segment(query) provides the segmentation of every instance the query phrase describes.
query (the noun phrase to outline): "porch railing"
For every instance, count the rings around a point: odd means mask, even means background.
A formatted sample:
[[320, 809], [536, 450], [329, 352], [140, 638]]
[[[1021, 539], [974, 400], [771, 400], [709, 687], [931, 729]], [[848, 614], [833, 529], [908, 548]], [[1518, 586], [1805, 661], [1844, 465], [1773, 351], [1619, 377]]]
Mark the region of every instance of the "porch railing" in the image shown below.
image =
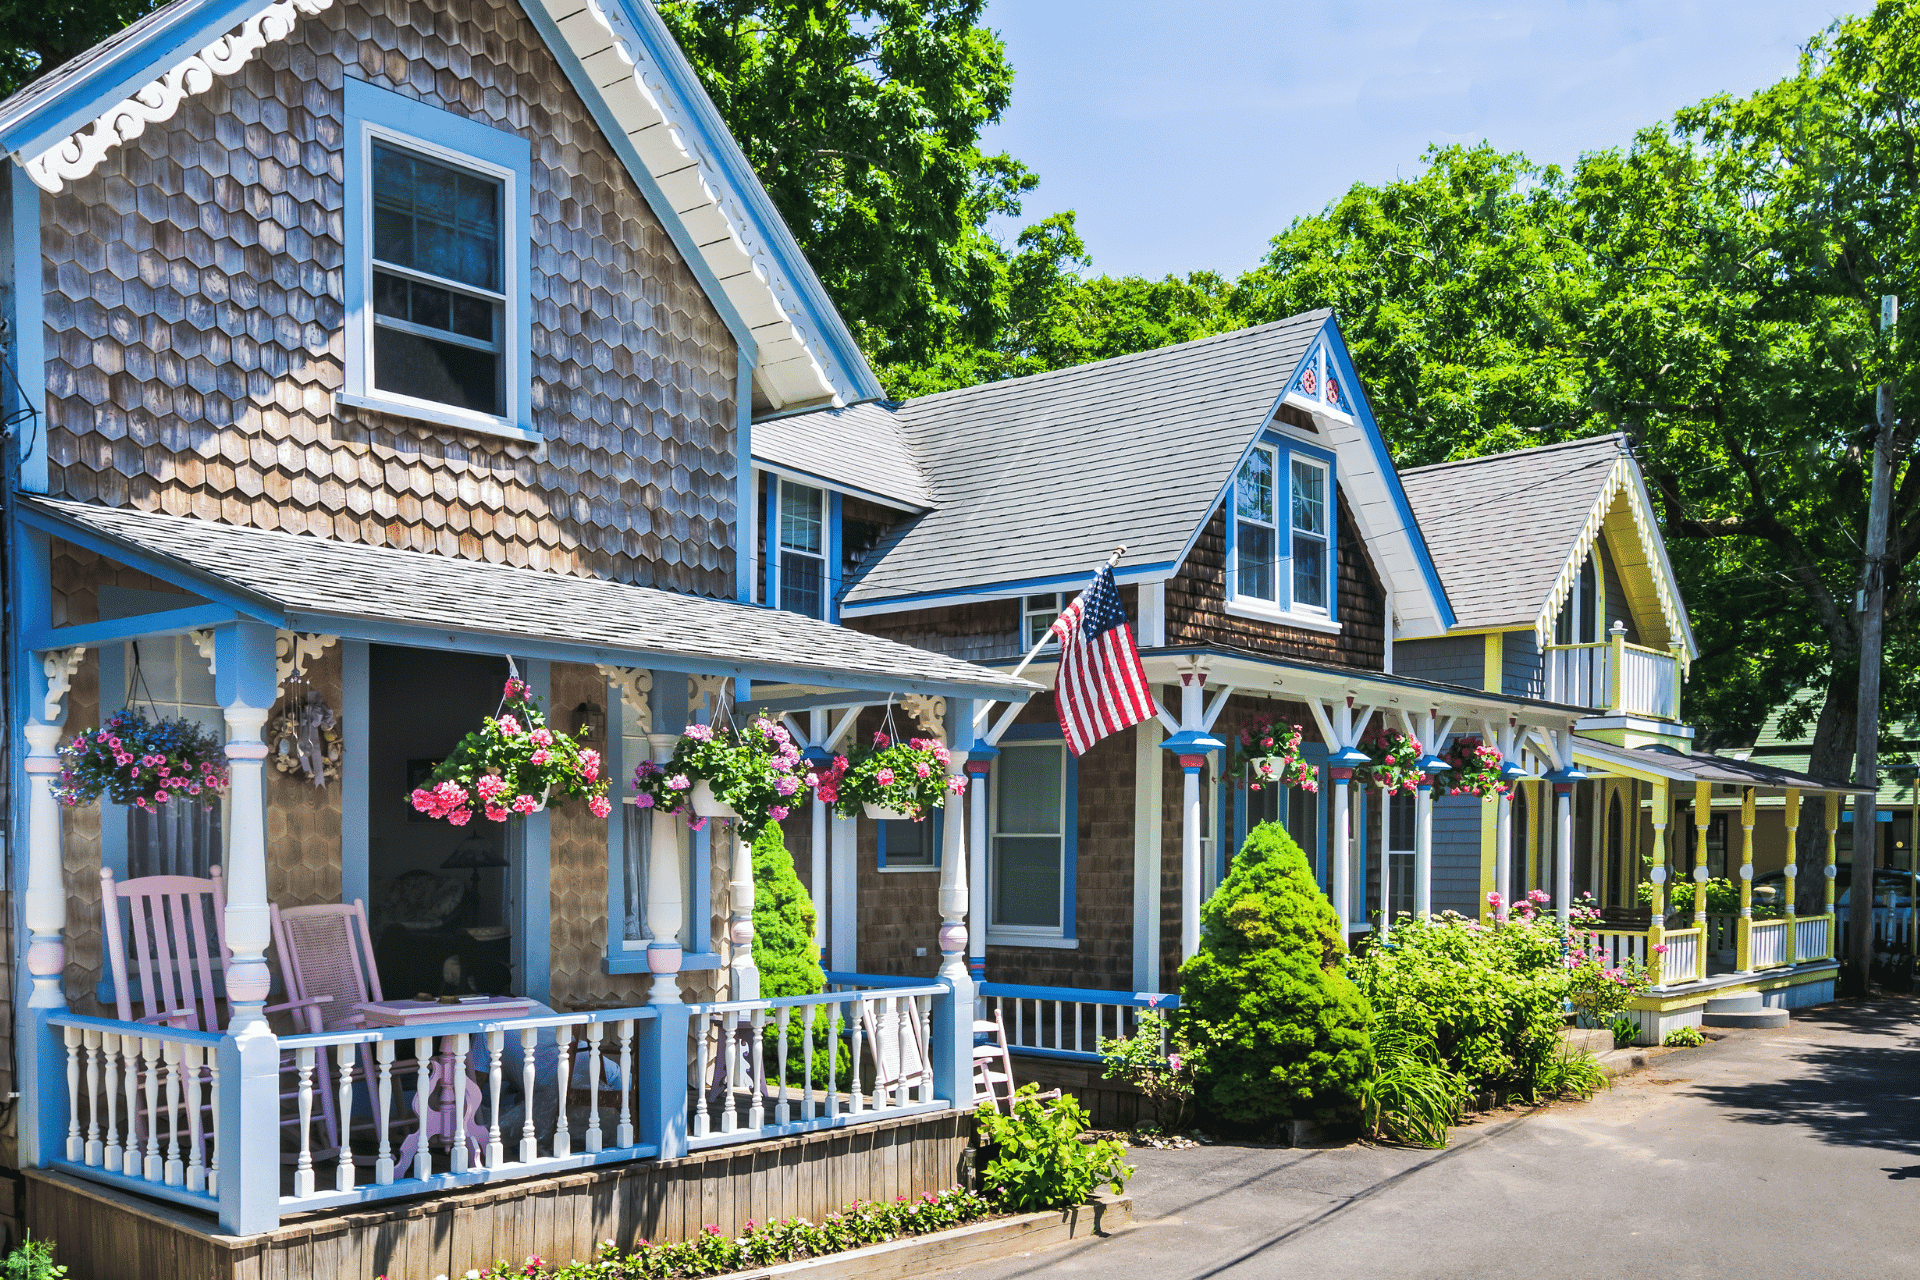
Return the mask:
[[1788, 947], [1788, 932], [1790, 922], [1784, 919], [1753, 920], [1750, 931], [1748, 969], [1755, 971], [1783, 966], [1789, 964]]
[[1000, 1014], [1011, 1051], [1030, 1056], [1098, 1062], [1100, 1040], [1132, 1037], [1140, 1010], [1168, 1011], [1179, 1006], [1178, 994], [1136, 993], [985, 983], [978, 987], [982, 1002], [981, 1016], [987, 1018]]
[[1661, 940], [1667, 949], [1663, 955], [1657, 955], [1658, 964], [1649, 966], [1656, 971], [1658, 985], [1671, 986], [1704, 978], [1705, 972], [1702, 966], [1702, 930], [1698, 928], [1667, 931]]
[[1544, 655], [1545, 696], [1548, 700], [1623, 714], [1676, 721], [1679, 711], [1680, 672], [1677, 651], [1662, 651], [1626, 643], [1622, 634], [1601, 643], [1547, 646]]
[[[1872, 911], [1873, 949], [1876, 953], [1909, 953], [1913, 952], [1913, 910], [1908, 907], [1893, 907], [1876, 905]], [[1833, 914], [1838, 929], [1840, 954], [1846, 954], [1850, 945], [1850, 907], [1846, 904], [1837, 904]]]
[[1833, 919], [1831, 915], [1797, 917], [1794, 923], [1794, 957], [1797, 962], [1829, 958], [1832, 954], [1830, 947]]
[[1709, 953], [1737, 953], [1738, 923], [1740, 917], [1736, 914], [1709, 914], [1706, 918], [1706, 946]]
[[1594, 944], [1601, 952], [1610, 967], [1632, 962], [1651, 969], [1649, 932], [1645, 930], [1619, 930], [1602, 928], [1588, 930]]

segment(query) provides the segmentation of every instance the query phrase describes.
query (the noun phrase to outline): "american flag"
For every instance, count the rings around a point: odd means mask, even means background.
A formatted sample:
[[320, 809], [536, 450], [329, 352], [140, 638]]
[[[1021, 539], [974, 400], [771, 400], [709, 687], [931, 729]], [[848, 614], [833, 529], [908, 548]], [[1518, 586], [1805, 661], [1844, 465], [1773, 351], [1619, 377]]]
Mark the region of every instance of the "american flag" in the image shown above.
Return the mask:
[[1156, 715], [1149, 684], [1125, 616], [1111, 567], [1103, 567], [1086, 590], [1065, 609], [1049, 630], [1061, 647], [1055, 694], [1058, 716], [1067, 743], [1075, 756], [1082, 755], [1101, 739]]

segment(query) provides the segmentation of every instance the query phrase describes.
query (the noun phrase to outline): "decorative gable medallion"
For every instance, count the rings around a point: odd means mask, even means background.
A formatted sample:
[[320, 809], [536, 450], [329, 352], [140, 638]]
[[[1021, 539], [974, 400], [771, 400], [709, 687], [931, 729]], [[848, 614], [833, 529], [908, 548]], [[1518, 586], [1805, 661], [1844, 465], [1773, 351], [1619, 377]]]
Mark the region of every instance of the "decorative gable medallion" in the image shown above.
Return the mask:
[[1311, 402], [1317, 408], [1323, 408], [1348, 416], [1353, 414], [1349, 391], [1337, 362], [1332, 359], [1325, 343], [1316, 343], [1298, 369], [1288, 391], [1289, 396]]

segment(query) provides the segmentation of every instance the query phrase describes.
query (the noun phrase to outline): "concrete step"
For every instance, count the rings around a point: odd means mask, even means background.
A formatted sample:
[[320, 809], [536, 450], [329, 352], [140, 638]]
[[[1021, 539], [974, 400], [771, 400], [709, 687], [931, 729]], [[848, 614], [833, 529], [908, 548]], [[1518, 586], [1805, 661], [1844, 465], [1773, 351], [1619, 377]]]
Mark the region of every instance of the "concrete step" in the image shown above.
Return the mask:
[[1706, 1013], [1729, 1013], [1758, 1011], [1765, 1007], [1763, 998], [1757, 991], [1735, 995], [1710, 998], [1705, 1007]]
[[1789, 1011], [1784, 1008], [1763, 1007], [1750, 1010], [1702, 1013], [1703, 1026], [1715, 1028], [1774, 1028], [1786, 1026], [1789, 1022]]

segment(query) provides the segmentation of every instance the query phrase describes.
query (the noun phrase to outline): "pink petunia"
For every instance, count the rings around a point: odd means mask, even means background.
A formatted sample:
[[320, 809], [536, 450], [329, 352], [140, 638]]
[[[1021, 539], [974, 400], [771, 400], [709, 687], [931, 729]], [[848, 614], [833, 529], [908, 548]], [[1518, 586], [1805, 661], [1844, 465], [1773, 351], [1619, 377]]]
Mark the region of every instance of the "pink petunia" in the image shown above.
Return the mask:
[[789, 810], [787, 806], [779, 805], [773, 805], [768, 808], [767, 812], [770, 819], [777, 822], [785, 819], [789, 815]]
[[605, 796], [594, 796], [589, 799], [588, 808], [596, 818], [605, 818], [610, 814], [612, 807], [611, 803]]
[[539, 747], [549, 747], [553, 745], [553, 734], [546, 728], [542, 727], [533, 730], [530, 736], [533, 743]]
[[521, 726], [516, 718], [510, 715], [500, 717], [497, 722], [499, 730], [504, 736], [513, 737], [521, 734]]

